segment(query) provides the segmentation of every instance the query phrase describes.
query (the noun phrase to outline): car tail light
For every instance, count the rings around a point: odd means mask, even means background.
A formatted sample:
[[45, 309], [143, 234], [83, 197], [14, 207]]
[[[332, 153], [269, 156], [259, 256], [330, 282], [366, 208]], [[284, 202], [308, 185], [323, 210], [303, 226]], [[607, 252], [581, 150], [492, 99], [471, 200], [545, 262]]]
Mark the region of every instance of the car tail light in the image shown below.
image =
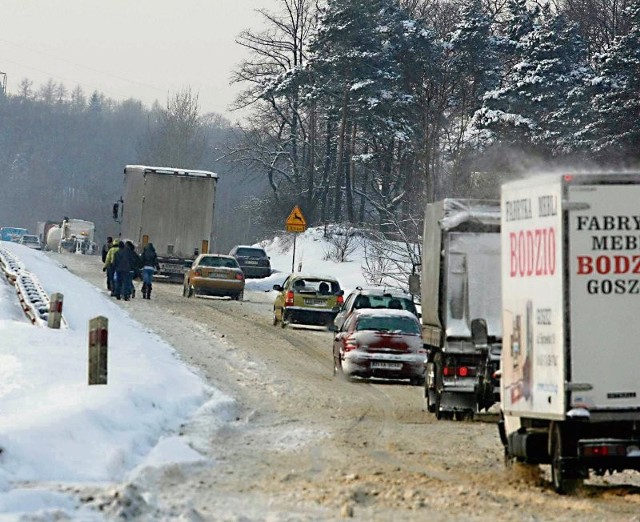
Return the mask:
[[336, 301], [337, 303], [337, 305], [342, 305], [344, 301], [344, 299], [342, 295], [341, 295], [339, 296], [338, 296]]
[[344, 351], [346, 352], [350, 351], [355, 350], [359, 347], [358, 346], [357, 340], [351, 337], [347, 337], [345, 340], [344, 347]]
[[455, 367], [447, 366], [443, 368], [443, 376], [448, 377], [455, 376]]
[[244, 278], [244, 277], [243, 273], [237, 273], [235, 276], [236, 279], [239, 280], [243, 280]]
[[198, 269], [197, 268], [194, 272], [194, 275], [197, 277], [201, 277], [202, 275], [202, 271]]
[[294, 303], [294, 292], [291, 290], [289, 290], [286, 295], [285, 301], [285, 305], [293, 305]]
[[457, 373], [459, 377], [465, 377], [469, 376], [469, 368], [465, 366], [462, 366], [457, 368]]

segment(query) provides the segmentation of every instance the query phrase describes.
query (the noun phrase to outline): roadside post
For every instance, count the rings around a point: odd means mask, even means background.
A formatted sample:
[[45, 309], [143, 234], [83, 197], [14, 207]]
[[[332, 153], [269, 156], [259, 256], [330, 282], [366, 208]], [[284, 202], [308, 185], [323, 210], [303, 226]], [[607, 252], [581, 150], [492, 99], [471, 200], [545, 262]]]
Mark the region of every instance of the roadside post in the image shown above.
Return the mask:
[[294, 273], [295, 265], [296, 242], [297, 233], [304, 232], [307, 227], [307, 223], [298, 205], [296, 205], [291, 212], [285, 222], [285, 227], [287, 232], [292, 232], [296, 235], [294, 235], [293, 249], [292, 268], [291, 272]]
[[60, 328], [62, 316], [63, 301], [64, 297], [62, 293], [53, 293], [50, 298], [49, 312], [47, 324], [49, 328], [58, 329]]
[[107, 384], [107, 363], [108, 341], [108, 318], [102, 316], [98, 316], [89, 320], [89, 361], [88, 384], [91, 385]]

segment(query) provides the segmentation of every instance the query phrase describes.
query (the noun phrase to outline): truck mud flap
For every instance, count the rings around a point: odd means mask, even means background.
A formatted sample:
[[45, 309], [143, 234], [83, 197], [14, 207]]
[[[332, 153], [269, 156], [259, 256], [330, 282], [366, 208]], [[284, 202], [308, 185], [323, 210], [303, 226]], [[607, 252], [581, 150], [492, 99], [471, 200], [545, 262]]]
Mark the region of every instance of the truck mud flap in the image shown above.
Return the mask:
[[445, 390], [441, 393], [440, 402], [440, 410], [453, 412], [457, 411], [476, 412], [476, 397], [474, 393], [454, 392], [449, 392]]

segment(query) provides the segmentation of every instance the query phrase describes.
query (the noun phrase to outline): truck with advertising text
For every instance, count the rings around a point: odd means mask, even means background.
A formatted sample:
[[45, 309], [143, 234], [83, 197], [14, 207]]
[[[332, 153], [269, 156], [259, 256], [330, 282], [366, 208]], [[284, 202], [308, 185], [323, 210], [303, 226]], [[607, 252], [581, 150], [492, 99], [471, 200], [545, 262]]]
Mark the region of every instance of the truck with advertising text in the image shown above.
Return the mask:
[[494, 375], [498, 371], [502, 337], [500, 314], [500, 211], [498, 201], [462, 199], [445, 199], [428, 205], [425, 213], [420, 287], [422, 312], [421, 317], [424, 342], [427, 349], [425, 391], [426, 409], [437, 417], [463, 419], [491, 406], [498, 400], [498, 383]]
[[550, 464], [553, 486], [558, 493], [571, 493], [592, 471], [597, 475], [627, 469], [640, 470], [640, 321], [640, 173], [544, 174], [503, 185], [501, 203], [502, 225], [502, 307], [504, 342], [501, 361], [501, 419], [499, 429], [507, 460], [535, 464]]
[[120, 236], [121, 240], [131, 240], [139, 250], [148, 243], [152, 243], [157, 253], [160, 269], [153, 277], [182, 283], [184, 275], [196, 257], [201, 253], [209, 253], [213, 245], [213, 223], [215, 196], [218, 177], [214, 172], [178, 168], [135, 165], [127, 165], [124, 169], [124, 180], [122, 198], [113, 206], [113, 217], [121, 223]]

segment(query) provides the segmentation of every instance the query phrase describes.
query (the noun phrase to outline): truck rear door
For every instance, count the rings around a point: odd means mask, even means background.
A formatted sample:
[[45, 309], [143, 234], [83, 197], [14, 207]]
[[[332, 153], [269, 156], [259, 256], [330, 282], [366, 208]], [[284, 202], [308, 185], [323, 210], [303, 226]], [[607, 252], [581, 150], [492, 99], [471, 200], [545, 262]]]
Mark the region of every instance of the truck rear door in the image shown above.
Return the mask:
[[623, 409], [640, 407], [640, 379], [638, 375], [640, 364], [640, 184], [612, 184], [569, 184], [567, 188], [568, 206], [567, 223], [569, 242], [569, 257], [570, 383], [583, 385], [583, 390], [572, 392], [570, 407], [584, 406], [590, 409]]

